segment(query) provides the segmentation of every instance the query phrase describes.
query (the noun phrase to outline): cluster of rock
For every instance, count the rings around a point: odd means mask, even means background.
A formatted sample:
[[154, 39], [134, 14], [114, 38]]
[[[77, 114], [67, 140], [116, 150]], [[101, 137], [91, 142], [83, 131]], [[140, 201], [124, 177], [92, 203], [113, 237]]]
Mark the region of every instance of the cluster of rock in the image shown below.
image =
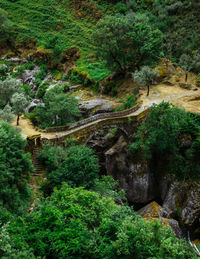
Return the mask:
[[[88, 142], [88, 145], [90, 145], [95, 149], [97, 154], [100, 158], [100, 162], [103, 170], [109, 175], [119, 182], [120, 188], [124, 189], [129, 203], [141, 208], [138, 213], [148, 219], [152, 219], [157, 218], [163, 223], [171, 226], [177, 236], [182, 238], [183, 234], [179, 226], [179, 223], [187, 229], [200, 229], [200, 183], [192, 181], [177, 181], [174, 175], [167, 174], [156, 177], [154, 173], [151, 170], [148, 161], [144, 159], [138, 160], [137, 158], [131, 157], [128, 151], [128, 142], [124, 136], [116, 137], [106, 140], [105, 134], [100, 135], [96, 133]], [[159, 203], [163, 206], [161, 207], [158, 203]]]

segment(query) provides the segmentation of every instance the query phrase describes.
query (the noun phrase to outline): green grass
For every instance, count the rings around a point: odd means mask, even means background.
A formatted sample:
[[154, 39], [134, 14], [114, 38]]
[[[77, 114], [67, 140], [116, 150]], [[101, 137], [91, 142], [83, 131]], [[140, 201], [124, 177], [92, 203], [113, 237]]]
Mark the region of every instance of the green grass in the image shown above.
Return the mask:
[[[39, 46], [44, 49], [51, 49], [54, 55], [58, 55], [64, 51], [74, 47], [80, 48], [80, 58], [77, 62], [78, 68], [81, 71], [87, 72], [88, 74], [93, 80], [98, 81], [102, 79], [110, 73], [109, 69], [105, 69], [104, 63], [96, 62], [94, 58], [94, 49], [91, 36], [95, 25], [99, 17], [95, 17], [95, 11], [92, 16], [90, 8], [87, 10], [84, 6], [76, 10], [73, 8], [70, 0], [61, 1], [59, 4], [57, 0], [19, 0], [15, 2], [11, 2], [7, 0], [0, 0], [0, 7], [8, 12], [9, 18], [12, 22], [13, 26], [13, 31], [17, 33], [16, 42], [25, 42], [30, 39], [36, 40], [38, 45]], [[100, 14], [100, 18], [105, 12], [109, 12], [112, 6], [105, 2], [101, 5], [94, 2], [94, 6]], [[87, 1], [83, 1], [82, 3], [87, 3]], [[80, 18], [76, 16], [80, 14]]]

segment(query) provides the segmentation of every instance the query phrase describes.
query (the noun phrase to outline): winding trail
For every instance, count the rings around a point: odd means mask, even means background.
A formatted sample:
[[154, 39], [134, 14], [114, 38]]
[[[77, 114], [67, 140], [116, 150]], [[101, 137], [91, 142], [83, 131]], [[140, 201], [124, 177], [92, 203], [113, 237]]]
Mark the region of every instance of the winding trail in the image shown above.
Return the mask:
[[[139, 99], [142, 104], [140, 108], [137, 110], [128, 114], [116, 117], [114, 118], [118, 119], [133, 116], [139, 116], [143, 112], [151, 107], [153, 103], [158, 104], [162, 102], [162, 101], [166, 101], [177, 105], [181, 107], [186, 108], [186, 110], [195, 112], [200, 113], [200, 101], [198, 101], [198, 107], [196, 102], [192, 107], [188, 108], [188, 104], [191, 98], [200, 97], [200, 91], [191, 91], [183, 89], [179, 87], [174, 87], [163, 85], [152, 87], [151, 91], [150, 96], [146, 97], [146, 91], [143, 92]], [[65, 137], [72, 135], [78, 131], [92, 127], [99, 123], [104, 122], [113, 116], [110, 112], [110, 117], [106, 118], [95, 119], [95, 120], [73, 128], [58, 132], [46, 132], [35, 129], [29, 120], [23, 117], [20, 120], [19, 130], [20, 130], [23, 137], [26, 138], [31, 135], [35, 135], [40, 134], [42, 138], [51, 139]], [[189, 101], [185, 102], [185, 98], [189, 98]], [[12, 123], [15, 127], [16, 122]]]

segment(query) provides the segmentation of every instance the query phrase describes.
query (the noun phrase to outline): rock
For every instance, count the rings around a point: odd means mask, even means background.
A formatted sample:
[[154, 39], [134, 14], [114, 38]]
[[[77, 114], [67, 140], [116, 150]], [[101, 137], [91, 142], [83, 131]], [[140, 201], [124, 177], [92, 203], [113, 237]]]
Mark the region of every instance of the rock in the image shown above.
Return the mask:
[[164, 199], [163, 207], [167, 212], [169, 216], [170, 217], [179, 216], [183, 224], [190, 226], [194, 224], [199, 220], [200, 216], [200, 186], [198, 183], [194, 182], [187, 182], [179, 181], [181, 182], [175, 181], [171, 186], [169, 190], [165, 200]]
[[183, 234], [179, 225], [178, 221], [174, 219], [160, 218], [161, 223], [164, 223], [165, 225], [169, 225], [175, 234], [177, 238], [183, 238]]
[[75, 86], [70, 86], [69, 89], [69, 91], [76, 90], [77, 90], [82, 86], [80, 85], [73, 85]]
[[147, 203], [155, 198], [155, 182], [153, 174], [151, 173], [147, 162], [143, 161], [132, 162], [128, 157], [127, 143], [122, 135], [116, 144], [105, 153], [106, 159], [106, 166], [107, 174], [113, 176], [113, 178], [119, 182], [120, 188], [124, 189], [127, 196], [128, 201], [131, 203]]
[[163, 207], [162, 207], [157, 203], [154, 201], [153, 201], [138, 211], [136, 212], [144, 218], [147, 219], [152, 220], [157, 219], [163, 224], [166, 226], [170, 226], [174, 232], [177, 237], [180, 238], [183, 236], [182, 233], [181, 228], [180, 230], [179, 224], [176, 220], [172, 219], [165, 218], [166, 214], [166, 212]]
[[156, 202], [154, 201], [148, 204], [144, 207], [137, 211], [138, 214], [145, 218], [159, 217], [163, 217], [165, 214], [166, 216], [166, 214], [163, 207], [162, 207]]
[[10, 62], [22, 64], [27, 63], [27, 60], [22, 58], [16, 58], [12, 57], [14, 58], [8, 58], [7, 61]]
[[35, 82], [35, 78], [36, 79], [34, 75], [36, 73], [40, 71], [38, 70], [40, 70], [38, 66], [35, 66], [33, 70], [26, 70], [22, 75], [22, 79], [24, 84], [27, 84], [32, 87], [33, 92], [34, 91], [38, 88], [37, 87], [34, 82]]
[[46, 91], [48, 91], [57, 85], [65, 85], [70, 83], [68, 82], [61, 81], [57, 81], [55, 82], [50, 85], [49, 86]]
[[42, 82], [42, 84], [46, 82], [48, 82], [52, 80], [52, 76], [50, 72], [48, 72], [48, 73]]
[[171, 185], [174, 181], [175, 179], [175, 175], [173, 174], [168, 174], [164, 175], [161, 175], [158, 177], [157, 178], [159, 189], [159, 200], [160, 198], [163, 202], [165, 200]]
[[196, 221], [200, 219], [200, 186], [197, 184], [195, 184], [187, 193], [187, 197], [182, 207], [181, 216], [182, 221], [186, 224], [189, 225], [193, 225], [195, 222]]
[[169, 217], [172, 217], [177, 215], [177, 210], [181, 208], [184, 202], [185, 198], [187, 194], [188, 186], [185, 182], [180, 182], [176, 181], [172, 183], [169, 189], [165, 199], [163, 203], [163, 207], [167, 212]]
[[33, 99], [29, 105], [27, 107], [25, 111], [29, 113], [34, 109], [37, 105], [42, 103], [42, 100], [38, 99]]
[[192, 87], [192, 85], [187, 83], [179, 83], [179, 86], [184, 89], [190, 90]]
[[115, 144], [118, 139], [119, 135], [118, 130], [116, 133], [112, 138], [108, 138], [105, 136], [109, 133], [109, 129], [105, 128], [95, 132], [90, 136], [86, 143], [89, 146], [94, 150], [96, 155], [98, 156], [100, 167], [100, 172], [104, 174], [106, 174], [106, 159], [105, 154], [108, 149]]
[[[79, 108], [82, 114], [86, 116], [87, 116], [92, 112], [95, 110], [100, 112], [95, 113], [95, 114], [100, 113], [102, 112], [100, 111], [108, 112], [110, 112], [112, 109], [115, 103], [116, 102], [111, 101], [107, 99], [101, 98], [97, 98], [86, 101], [83, 101], [79, 103]], [[94, 112], [93, 114], [94, 116]]]

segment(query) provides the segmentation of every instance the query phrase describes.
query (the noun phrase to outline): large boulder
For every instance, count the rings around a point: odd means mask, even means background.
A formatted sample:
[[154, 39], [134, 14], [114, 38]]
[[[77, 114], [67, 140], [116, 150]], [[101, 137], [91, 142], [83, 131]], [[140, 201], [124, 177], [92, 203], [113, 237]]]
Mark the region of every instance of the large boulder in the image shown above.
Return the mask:
[[165, 216], [166, 213], [165, 212], [164, 208], [160, 206], [157, 202], [154, 201], [150, 203], [143, 207], [139, 210], [136, 212], [140, 215], [145, 218], [155, 218], [155, 217], [157, 218]]
[[86, 100], [88, 101], [83, 101], [79, 102], [79, 108], [82, 114], [86, 116], [90, 115], [88, 114], [94, 114], [92, 115], [99, 113], [106, 112], [104, 113], [111, 112], [115, 104], [115, 102], [104, 98], [93, 98], [95, 99]]
[[37, 66], [35, 66], [33, 70], [26, 70], [22, 75], [22, 77], [23, 83], [28, 85], [31, 86], [33, 91], [34, 91], [38, 88], [37, 87], [35, 83], [36, 78], [35, 77], [35, 73], [39, 72], [40, 70], [41, 69]]
[[116, 144], [105, 153], [106, 159], [106, 168], [107, 174], [113, 176], [114, 179], [118, 181], [121, 188], [125, 190], [129, 203], [146, 203], [154, 199], [156, 195], [155, 190], [156, 190], [155, 186], [155, 182], [153, 174], [150, 171], [147, 161], [143, 160], [134, 162], [129, 156], [127, 148], [127, 143], [122, 135]]
[[142, 208], [138, 211], [136, 212], [144, 218], [148, 220], [155, 220], [155, 219], [159, 220], [162, 224], [166, 226], [170, 226], [173, 231], [178, 238], [179, 238], [183, 237], [182, 232], [177, 221], [173, 219], [169, 219], [164, 216], [166, 216], [166, 212], [164, 208], [160, 206], [157, 202], [153, 201]]
[[169, 217], [173, 217], [177, 216], [181, 219], [182, 223], [186, 225], [191, 226], [199, 221], [200, 215], [200, 187], [199, 183], [193, 182], [191, 182], [175, 181], [171, 186], [165, 199], [163, 205], [164, 208], [167, 212]]

